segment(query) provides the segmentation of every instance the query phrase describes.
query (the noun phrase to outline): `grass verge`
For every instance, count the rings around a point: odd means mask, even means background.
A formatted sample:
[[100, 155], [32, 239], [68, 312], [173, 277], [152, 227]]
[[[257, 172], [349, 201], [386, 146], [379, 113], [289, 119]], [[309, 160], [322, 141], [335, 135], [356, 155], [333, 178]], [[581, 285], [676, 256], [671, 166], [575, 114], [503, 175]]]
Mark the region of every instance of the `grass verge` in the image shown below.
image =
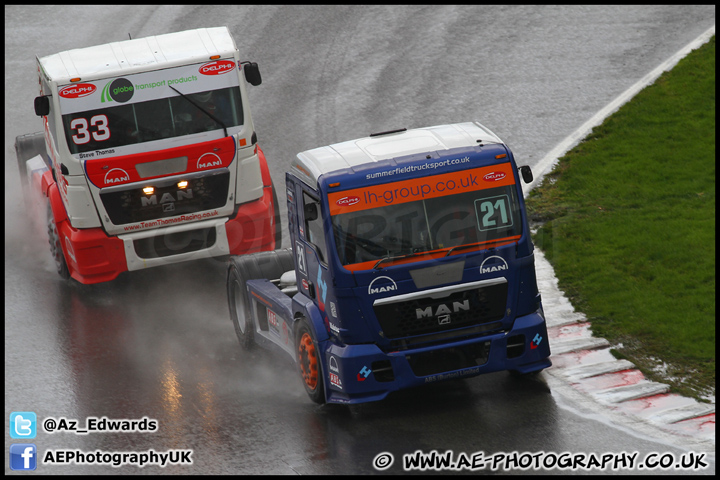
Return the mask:
[[698, 398], [715, 392], [715, 37], [693, 52], [621, 108], [564, 157], [526, 201], [531, 221], [540, 224], [534, 239], [553, 266], [562, 288], [578, 310], [585, 312], [595, 335], [609, 340], [620, 355], [634, 362], [649, 378], [670, 384], [675, 392]]

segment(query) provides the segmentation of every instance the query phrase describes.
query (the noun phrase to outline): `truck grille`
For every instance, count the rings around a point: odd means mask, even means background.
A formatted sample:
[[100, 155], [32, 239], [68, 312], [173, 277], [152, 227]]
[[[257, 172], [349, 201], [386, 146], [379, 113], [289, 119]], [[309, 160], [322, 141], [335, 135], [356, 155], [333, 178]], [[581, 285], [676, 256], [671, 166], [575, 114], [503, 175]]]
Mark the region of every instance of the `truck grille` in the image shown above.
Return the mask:
[[[109, 217], [113, 224], [119, 225], [175, 216], [219, 208], [225, 205], [227, 199], [230, 175], [226, 168], [201, 176], [195, 176], [189, 177], [187, 187], [180, 189], [176, 183], [182, 178], [176, 177], [172, 180], [160, 179], [155, 181], [149, 180], [146, 185], [134, 186], [127, 189], [120, 187], [113, 187], [105, 189], [99, 194]], [[143, 191], [143, 187], [150, 185], [155, 187], [153, 195], [146, 195]]]
[[427, 298], [419, 297], [404, 301], [375, 305], [374, 309], [385, 338], [393, 339], [435, 333], [473, 326], [496, 323], [504, 317], [507, 298], [507, 282], [455, 292], [443, 298]]
[[148, 259], [164, 257], [197, 251], [212, 247], [216, 241], [216, 229], [212, 227], [200, 229], [173, 233], [144, 238], [135, 239], [133, 243], [136, 254], [141, 258]]

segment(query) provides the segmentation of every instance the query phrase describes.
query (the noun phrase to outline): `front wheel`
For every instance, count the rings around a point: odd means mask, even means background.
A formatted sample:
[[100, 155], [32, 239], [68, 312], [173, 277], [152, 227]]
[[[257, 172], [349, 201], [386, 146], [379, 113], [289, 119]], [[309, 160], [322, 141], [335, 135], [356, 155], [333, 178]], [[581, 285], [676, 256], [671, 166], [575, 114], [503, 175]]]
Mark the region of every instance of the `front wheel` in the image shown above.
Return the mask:
[[296, 334], [296, 347], [298, 368], [306, 391], [313, 402], [320, 404], [325, 403], [324, 386], [323, 378], [320, 365], [320, 358], [317, 349], [317, 343], [310, 327], [306, 319], [300, 319]]

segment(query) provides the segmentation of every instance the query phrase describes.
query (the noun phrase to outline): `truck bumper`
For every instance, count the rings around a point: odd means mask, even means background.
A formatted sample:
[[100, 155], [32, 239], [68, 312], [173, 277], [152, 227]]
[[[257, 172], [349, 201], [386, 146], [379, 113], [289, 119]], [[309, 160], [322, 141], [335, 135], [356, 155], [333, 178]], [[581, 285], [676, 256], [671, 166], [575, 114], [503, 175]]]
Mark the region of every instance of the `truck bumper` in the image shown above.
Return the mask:
[[528, 373], [541, 370], [551, 365], [545, 320], [540, 312], [516, 318], [513, 328], [508, 332], [462, 340], [442, 345], [387, 353], [382, 351], [375, 345], [338, 345], [329, 340], [323, 343], [326, 397], [327, 403], [358, 403], [381, 400], [393, 391], [439, 381], [461, 378], [467, 378], [487, 373], [506, 370]]
[[89, 284], [111, 281], [124, 271], [131, 271], [194, 260], [232, 254], [236, 255], [275, 249], [275, 244], [271, 188], [265, 188], [263, 198], [241, 205], [234, 218], [218, 218], [120, 235], [116, 237], [108, 236], [102, 228], [74, 229], [66, 219], [57, 225], [70, 275], [80, 283]]

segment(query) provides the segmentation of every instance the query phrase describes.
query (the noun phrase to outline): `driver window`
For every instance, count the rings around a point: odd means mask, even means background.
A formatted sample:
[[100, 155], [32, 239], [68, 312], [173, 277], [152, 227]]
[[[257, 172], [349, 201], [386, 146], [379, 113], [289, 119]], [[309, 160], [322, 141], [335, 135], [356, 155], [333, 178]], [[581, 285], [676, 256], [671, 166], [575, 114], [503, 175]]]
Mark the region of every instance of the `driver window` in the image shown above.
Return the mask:
[[320, 202], [303, 191], [303, 203], [304, 219], [306, 240], [315, 246], [319, 257], [322, 262], [326, 263], [327, 253], [325, 238], [323, 230], [323, 220], [320, 214]]

